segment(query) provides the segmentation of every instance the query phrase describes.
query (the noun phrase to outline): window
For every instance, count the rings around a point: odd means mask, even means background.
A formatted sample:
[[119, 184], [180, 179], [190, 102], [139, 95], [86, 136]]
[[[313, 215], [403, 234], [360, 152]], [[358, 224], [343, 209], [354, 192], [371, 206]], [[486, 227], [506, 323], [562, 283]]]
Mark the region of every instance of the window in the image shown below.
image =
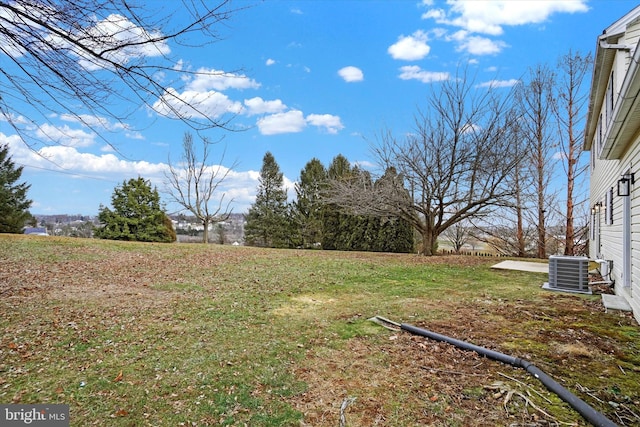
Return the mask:
[[594, 205], [591, 211], [591, 233], [590, 237], [592, 242], [594, 243], [594, 247], [596, 255], [598, 258], [601, 251], [600, 220], [601, 203], [599, 202], [595, 205]]
[[603, 145], [602, 142], [602, 114], [601, 114], [598, 121], [596, 131], [596, 133], [594, 137], [595, 141], [595, 154], [599, 157], [600, 157], [602, 150]]
[[612, 70], [610, 77], [607, 88], [605, 103], [606, 101], [606, 119], [608, 125], [612, 118], [613, 109], [614, 105], [614, 97], [615, 93], [614, 88], [614, 73]]
[[611, 187], [607, 192], [605, 195], [605, 225], [612, 225], [613, 223], [613, 187]]

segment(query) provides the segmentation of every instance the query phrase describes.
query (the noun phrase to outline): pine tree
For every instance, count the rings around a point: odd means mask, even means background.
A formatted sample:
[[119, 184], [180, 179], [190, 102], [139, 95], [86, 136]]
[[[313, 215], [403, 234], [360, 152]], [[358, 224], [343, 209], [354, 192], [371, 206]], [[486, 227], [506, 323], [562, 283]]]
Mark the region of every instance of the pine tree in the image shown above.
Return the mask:
[[[378, 233], [378, 246], [376, 250], [380, 251], [389, 252], [408, 253], [413, 252], [415, 244], [414, 230], [412, 225], [408, 221], [396, 216], [381, 217], [381, 224]], [[386, 186], [391, 191], [404, 192], [409, 197], [407, 190], [403, 187], [402, 178], [394, 167], [389, 167], [381, 177], [375, 183], [376, 186]]]
[[176, 240], [176, 235], [170, 220], [161, 207], [159, 195], [157, 189], [151, 187], [151, 183], [140, 177], [125, 182], [120, 186], [116, 187], [112, 196], [112, 210], [101, 205], [98, 217], [102, 227], [96, 229], [95, 237], [106, 239], [151, 242], [172, 242]]
[[7, 144], [0, 146], [0, 233], [22, 233], [25, 225], [29, 222], [34, 220], [32, 216], [28, 210], [32, 204], [31, 200], [27, 199], [27, 195], [30, 185], [23, 183], [16, 183], [21, 177], [23, 166], [17, 168], [9, 155]]
[[323, 222], [323, 207], [322, 194], [326, 187], [328, 175], [326, 170], [318, 158], [314, 158], [307, 163], [300, 173], [300, 180], [295, 184], [296, 196], [296, 200], [292, 206], [292, 211], [291, 215], [295, 233], [297, 239], [296, 246], [300, 246], [306, 248], [311, 248], [322, 242]]
[[[348, 215], [344, 214], [336, 204], [326, 203], [323, 209], [323, 225], [322, 248], [328, 250], [346, 250], [348, 247], [348, 238], [345, 239], [347, 231], [349, 227], [347, 223], [348, 219]], [[340, 154], [333, 159], [327, 171], [328, 180], [348, 180], [351, 174], [351, 167], [347, 158]]]
[[290, 226], [287, 202], [287, 193], [284, 187], [283, 175], [273, 155], [268, 151], [264, 157], [259, 179], [259, 185], [256, 200], [245, 216], [245, 241], [248, 245], [264, 247], [272, 247], [281, 248], [291, 246], [290, 233]]

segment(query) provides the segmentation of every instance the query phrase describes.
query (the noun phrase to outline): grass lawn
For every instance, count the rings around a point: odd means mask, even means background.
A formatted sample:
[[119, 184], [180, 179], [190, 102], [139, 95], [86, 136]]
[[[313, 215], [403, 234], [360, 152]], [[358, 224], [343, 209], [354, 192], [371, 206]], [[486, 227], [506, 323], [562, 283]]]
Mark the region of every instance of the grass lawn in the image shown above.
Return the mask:
[[204, 426], [208, 425], [259, 426], [484, 426], [586, 424], [582, 418], [526, 372], [449, 346], [403, 332], [392, 332], [367, 320], [377, 314], [530, 360], [586, 402], [620, 425], [640, 425], [640, 328], [627, 313], [605, 313], [599, 297], [554, 293], [540, 289], [547, 275], [490, 269], [496, 258], [436, 257], [346, 252], [277, 250], [212, 245], [148, 244], [47, 237], [0, 235], [0, 322], [3, 332], [0, 344], [0, 403], [69, 403], [72, 426]]

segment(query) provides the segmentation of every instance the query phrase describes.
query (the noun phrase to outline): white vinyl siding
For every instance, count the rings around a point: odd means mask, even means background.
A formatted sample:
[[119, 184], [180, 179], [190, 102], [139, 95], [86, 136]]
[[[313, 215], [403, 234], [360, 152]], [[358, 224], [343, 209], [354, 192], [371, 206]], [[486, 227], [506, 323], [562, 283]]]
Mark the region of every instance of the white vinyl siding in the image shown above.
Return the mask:
[[[640, 49], [640, 12], [634, 8], [634, 17], [625, 16], [611, 26], [619, 33], [610, 32], [609, 34], [620, 34], [620, 38], [611, 38], [609, 42], [621, 46], [627, 46], [632, 49], [616, 49], [611, 69], [602, 70], [602, 77], [608, 79], [605, 87], [599, 86], [598, 100], [591, 99], [592, 104], [601, 106], [599, 111], [594, 111], [591, 120], [597, 120], [590, 146], [591, 152], [590, 205], [593, 210], [590, 223], [592, 229], [589, 249], [591, 258], [601, 257], [612, 262], [611, 277], [615, 282], [615, 292], [627, 300], [633, 310], [635, 319], [640, 322], [640, 126], [640, 118], [637, 111], [632, 111], [633, 115], [627, 116], [623, 126], [631, 126], [621, 130], [620, 135], [625, 135], [625, 140], [609, 142], [626, 144], [609, 160], [601, 159], [602, 151], [613, 111], [617, 108], [620, 99], [637, 96], [635, 93], [621, 93], [623, 82], [631, 77], [626, 74], [636, 49]], [[617, 183], [625, 173], [635, 173], [635, 184], [631, 184], [629, 196], [617, 196]], [[629, 266], [630, 274], [624, 275], [625, 257], [625, 240], [630, 247]], [[624, 230], [625, 207], [631, 226]], [[619, 27], [619, 22], [626, 22], [626, 27]], [[599, 210], [594, 207], [602, 203]]]

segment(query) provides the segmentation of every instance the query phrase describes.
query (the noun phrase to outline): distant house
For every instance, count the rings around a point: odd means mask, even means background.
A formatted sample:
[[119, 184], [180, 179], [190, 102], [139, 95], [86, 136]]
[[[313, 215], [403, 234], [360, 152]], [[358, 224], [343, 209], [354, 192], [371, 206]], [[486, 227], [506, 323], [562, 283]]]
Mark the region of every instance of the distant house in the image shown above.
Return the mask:
[[584, 149], [590, 152], [590, 205], [591, 209], [590, 238], [590, 258], [609, 260], [610, 279], [615, 282], [615, 293], [626, 300], [633, 310], [635, 318], [640, 322], [640, 187], [640, 155], [640, 5], [607, 28], [597, 39], [585, 134]]
[[24, 230], [24, 234], [31, 235], [49, 236], [48, 235], [46, 228], [42, 227], [26, 227]]

